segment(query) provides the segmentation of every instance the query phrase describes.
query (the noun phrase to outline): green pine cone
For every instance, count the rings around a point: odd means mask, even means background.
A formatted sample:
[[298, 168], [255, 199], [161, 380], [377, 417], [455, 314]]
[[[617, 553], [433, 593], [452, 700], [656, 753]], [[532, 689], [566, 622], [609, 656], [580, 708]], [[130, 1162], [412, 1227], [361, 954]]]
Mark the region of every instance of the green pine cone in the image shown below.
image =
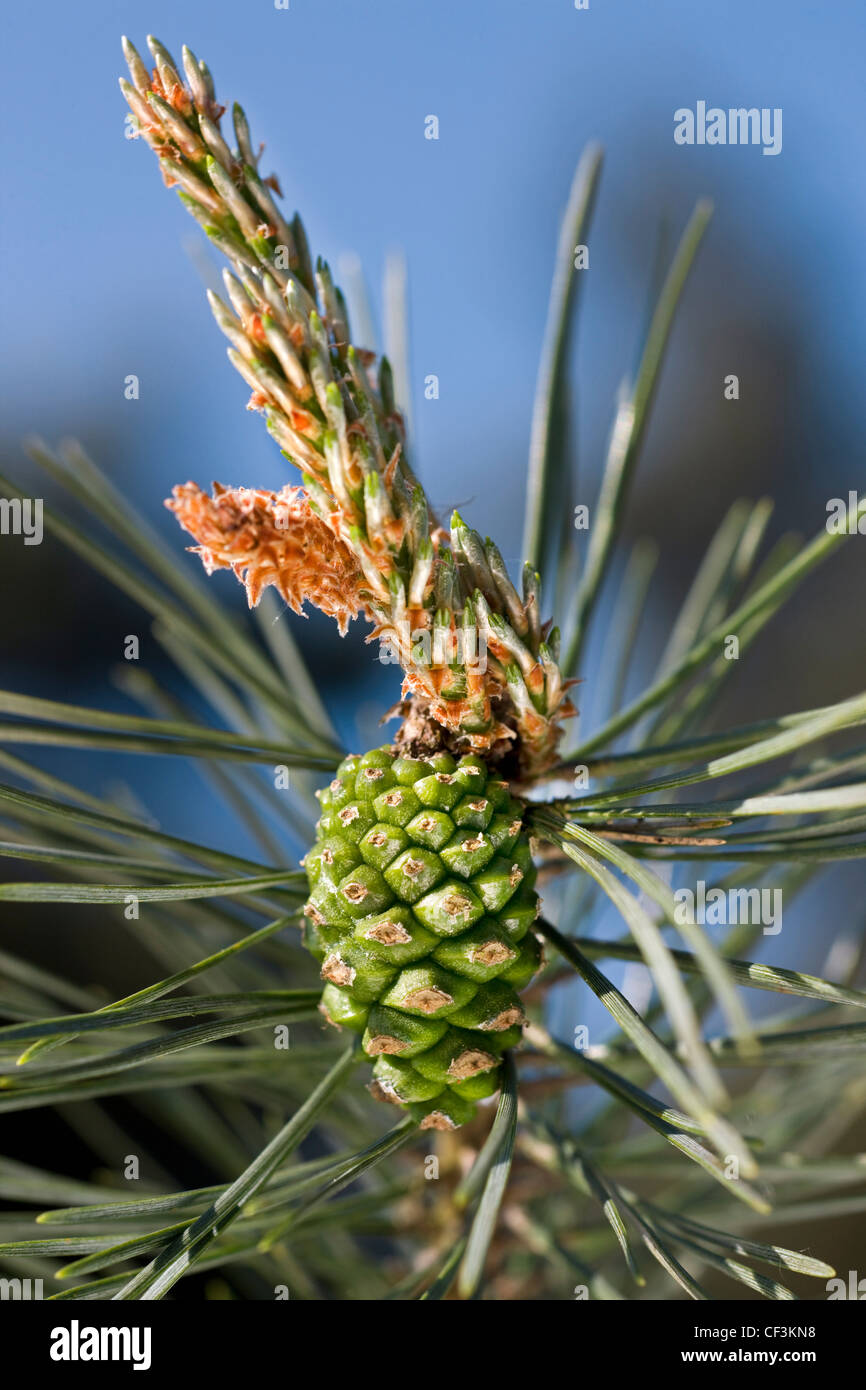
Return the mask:
[[473, 1116], [476, 1101], [491, 1095], [499, 1088], [502, 1053], [520, 1040], [524, 1014], [519, 995], [541, 963], [541, 946], [531, 928], [539, 910], [529, 839], [523, 828], [522, 807], [479, 757], [438, 753], [427, 760], [398, 756], [387, 746], [344, 759], [331, 785], [317, 793], [322, 807], [315, 844], [304, 861], [310, 887], [304, 943], [320, 964], [324, 987], [320, 1009], [331, 1024], [363, 1033], [363, 1050], [374, 1062], [374, 1095], [410, 1109], [423, 1128], [454, 1129]]

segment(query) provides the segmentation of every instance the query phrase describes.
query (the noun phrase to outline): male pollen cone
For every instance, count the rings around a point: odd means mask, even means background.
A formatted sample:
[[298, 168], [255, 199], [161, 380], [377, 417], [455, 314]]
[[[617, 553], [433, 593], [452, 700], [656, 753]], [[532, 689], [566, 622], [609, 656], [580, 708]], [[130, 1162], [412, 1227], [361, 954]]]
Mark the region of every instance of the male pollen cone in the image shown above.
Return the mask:
[[193, 483], [175, 486], [171, 498], [164, 503], [199, 544], [189, 548], [200, 556], [208, 575], [221, 568], [229, 568], [245, 586], [250, 607], [257, 606], [263, 590], [272, 584], [292, 610], [301, 615], [306, 600], [336, 620], [342, 636], [353, 618], [367, 609], [362, 594], [364, 580], [353, 554], [312, 509], [304, 489], [287, 485], [278, 493], [259, 489], [229, 488], [214, 482], [212, 498]]

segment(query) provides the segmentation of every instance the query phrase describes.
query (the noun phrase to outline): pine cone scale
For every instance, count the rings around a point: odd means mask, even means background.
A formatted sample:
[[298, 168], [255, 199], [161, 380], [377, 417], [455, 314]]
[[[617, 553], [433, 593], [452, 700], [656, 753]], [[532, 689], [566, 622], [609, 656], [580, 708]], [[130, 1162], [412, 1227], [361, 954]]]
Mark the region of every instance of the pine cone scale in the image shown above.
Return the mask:
[[519, 1042], [524, 1015], [519, 993], [540, 965], [540, 945], [530, 929], [540, 906], [533, 887], [535, 874], [520, 805], [477, 755], [456, 758], [441, 752], [426, 760], [398, 755], [389, 746], [343, 761], [336, 778], [318, 794], [322, 805], [317, 842], [304, 861], [310, 885], [305, 943], [319, 962], [324, 983], [321, 1010], [330, 1023], [362, 1033], [362, 1047], [374, 1066], [373, 1095], [407, 1108], [425, 1128], [454, 1128], [470, 1119], [477, 1101], [494, 1094], [499, 1085], [502, 1051]]

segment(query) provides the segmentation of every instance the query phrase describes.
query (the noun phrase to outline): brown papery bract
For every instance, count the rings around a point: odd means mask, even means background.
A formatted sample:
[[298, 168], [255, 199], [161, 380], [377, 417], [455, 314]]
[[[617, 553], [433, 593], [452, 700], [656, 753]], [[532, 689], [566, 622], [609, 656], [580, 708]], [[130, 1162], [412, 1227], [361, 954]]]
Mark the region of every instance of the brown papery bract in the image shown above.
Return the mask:
[[343, 635], [350, 621], [366, 609], [362, 591], [364, 581], [352, 552], [313, 511], [304, 488], [286, 486], [278, 493], [260, 489], [230, 488], [214, 483], [212, 498], [195, 483], [176, 486], [166, 505], [199, 544], [191, 549], [200, 556], [208, 574], [228, 567], [245, 586], [250, 607], [256, 606], [264, 589], [272, 584], [294, 612], [301, 614], [306, 600], [336, 620]]

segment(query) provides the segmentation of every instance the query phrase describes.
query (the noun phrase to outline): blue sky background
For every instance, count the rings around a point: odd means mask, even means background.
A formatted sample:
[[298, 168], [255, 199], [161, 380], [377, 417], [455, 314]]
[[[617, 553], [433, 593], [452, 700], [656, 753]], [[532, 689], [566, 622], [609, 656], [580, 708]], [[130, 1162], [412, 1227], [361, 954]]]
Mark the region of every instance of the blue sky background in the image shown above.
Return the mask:
[[[258, 417], [244, 411], [248, 391], [229, 366], [205, 301], [203, 280], [215, 267], [193, 222], [161, 184], [150, 150], [124, 138], [125, 107], [117, 88], [122, 31], [143, 51], [148, 30], [178, 54], [183, 41], [209, 61], [222, 100], [243, 102], [256, 140], [267, 141], [263, 170], [280, 172], [287, 210], [301, 209], [313, 249], [336, 264], [346, 251], [359, 254], [376, 296], [387, 250], [402, 247], [410, 273], [414, 456], [437, 506], [461, 505], [471, 523], [496, 536], [507, 558], [518, 560], [531, 404], [558, 225], [576, 160], [589, 138], [602, 141], [607, 157], [584, 285], [577, 365], [581, 500], [592, 501], [618, 383], [633, 360], [661, 218], [677, 235], [698, 196], [711, 195], [717, 210], [676, 328], [628, 525], [634, 535], [644, 522], [674, 556], [661, 571], [644, 634], [651, 662], [670, 612], [720, 515], [737, 493], [769, 490], [779, 497], [779, 520], [812, 533], [823, 525], [825, 499], [863, 484], [862, 374], [866, 343], [863, 267], [866, 9], [854, 0], [823, 6], [803, 0], [731, 0], [715, 7], [684, 0], [591, 0], [588, 12], [565, 0], [293, 0], [287, 12], [264, 0], [88, 0], [82, 7], [45, 0], [6, 11], [3, 28], [3, 435], [8, 470], [29, 478], [16, 443], [23, 434], [77, 435], [170, 536], [175, 526], [160, 504], [173, 483], [189, 478], [279, 487], [287, 470]], [[836, 659], [840, 642], [833, 616], [851, 591], [800, 600], [794, 625], [764, 647], [740, 719], [837, 698], [857, 687]], [[711, 105], [783, 108], [783, 153], [768, 159], [755, 147], [683, 148], [673, 144], [673, 112], [702, 99]], [[55, 659], [48, 611], [7, 683], [94, 703], [109, 703], [108, 663]], [[376, 667], [355, 640], [352, 679], [329, 689], [338, 706], [362, 696], [367, 723], [396, 696], [392, 672]], [[137, 785], [173, 809], [185, 805], [185, 777], [142, 760]], [[294, 628], [327, 665], [337, 651], [333, 630], [314, 621]], [[740, 373], [742, 401], [723, 406], [722, 377]], [[125, 401], [122, 382], [132, 372], [141, 380], [140, 400]], [[220, 836], [214, 813], [197, 809], [199, 829]], [[439, 375], [440, 399], [423, 400], [423, 378]], [[45, 547], [24, 551], [22, 565], [46, 564]], [[424, 140], [424, 118], [440, 120], [440, 140]]]
[[[276, 483], [284, 467], [256, 417], [244, 413], [245, 389], [226, 364], [188, 248], [204, 257], [196, 227], [160, 182], [145, 144], [123, 139], [124, 105], [116, 88], [122, 30], [143, 50], [148, 30], [177, 52], [184, 41], [208, 59], [223, 98], [243, 101], [256, 139], [267, 141], [264, 167], [279, 169], [288, 208], [301, 208], [313, 247], [336, 263], [342, 252], [358, 252], [375, 291], [389, 247], [403, 247], [410, 270], [416, 455], [440, 503], [484, 497], [482, 527], [497, 531], [508, 554], [518, 555], [523, 460], [557, 224], [577, 156], [589, 137], [607, 146], [607, 166], [593, 235], [581, 333], [581, 452], [587, 477], [597, 469], [617, 383], [632, 359], [660, 217], [679, 230], [697, 196], [711, 194], [718, 209], [672, 351], [661, 411], [692, 411], [719, 384], [700, 375], [701, 358], [759, 296], [764, 321], [792, 329], [813, 403], [814, 463], [845, 481], [849, 422], [857, 409], [866, 335], [862, 266], [864, 105], [862, 81], [866, 10], [853, 0], [828, 7], [788, 0], [731, 0], [723, 6], [695, 6], [685, 0], [596, 0], [579, 13], [568, 0], [374, 0], [293, 0], [287, 12], [264, 0], [156, 0], [68, 5], [48, 0], [6, 12], [2, 61], [5, 104], [3, 275], [5, 428], [9, 439], [29, 430], [111, 437], [111, 467], [151, 504], [178, 478]], [[673, 143], [673, 111], [702, 98], [711, 104], [783, 107], [784, 148], [774, 159], [751, 147], [685, 149]], [[425, 402], [419, 388], [428, 371], [440, 376], [441, 399]], [[122, 399], [125, 373], [140, 375], [141, 401]], [[758, 364], [742, 389], [758, 399], [767, 388]], [[423, 120], [431, 112], [440, 118], [440, 141], [423, 140]]]

